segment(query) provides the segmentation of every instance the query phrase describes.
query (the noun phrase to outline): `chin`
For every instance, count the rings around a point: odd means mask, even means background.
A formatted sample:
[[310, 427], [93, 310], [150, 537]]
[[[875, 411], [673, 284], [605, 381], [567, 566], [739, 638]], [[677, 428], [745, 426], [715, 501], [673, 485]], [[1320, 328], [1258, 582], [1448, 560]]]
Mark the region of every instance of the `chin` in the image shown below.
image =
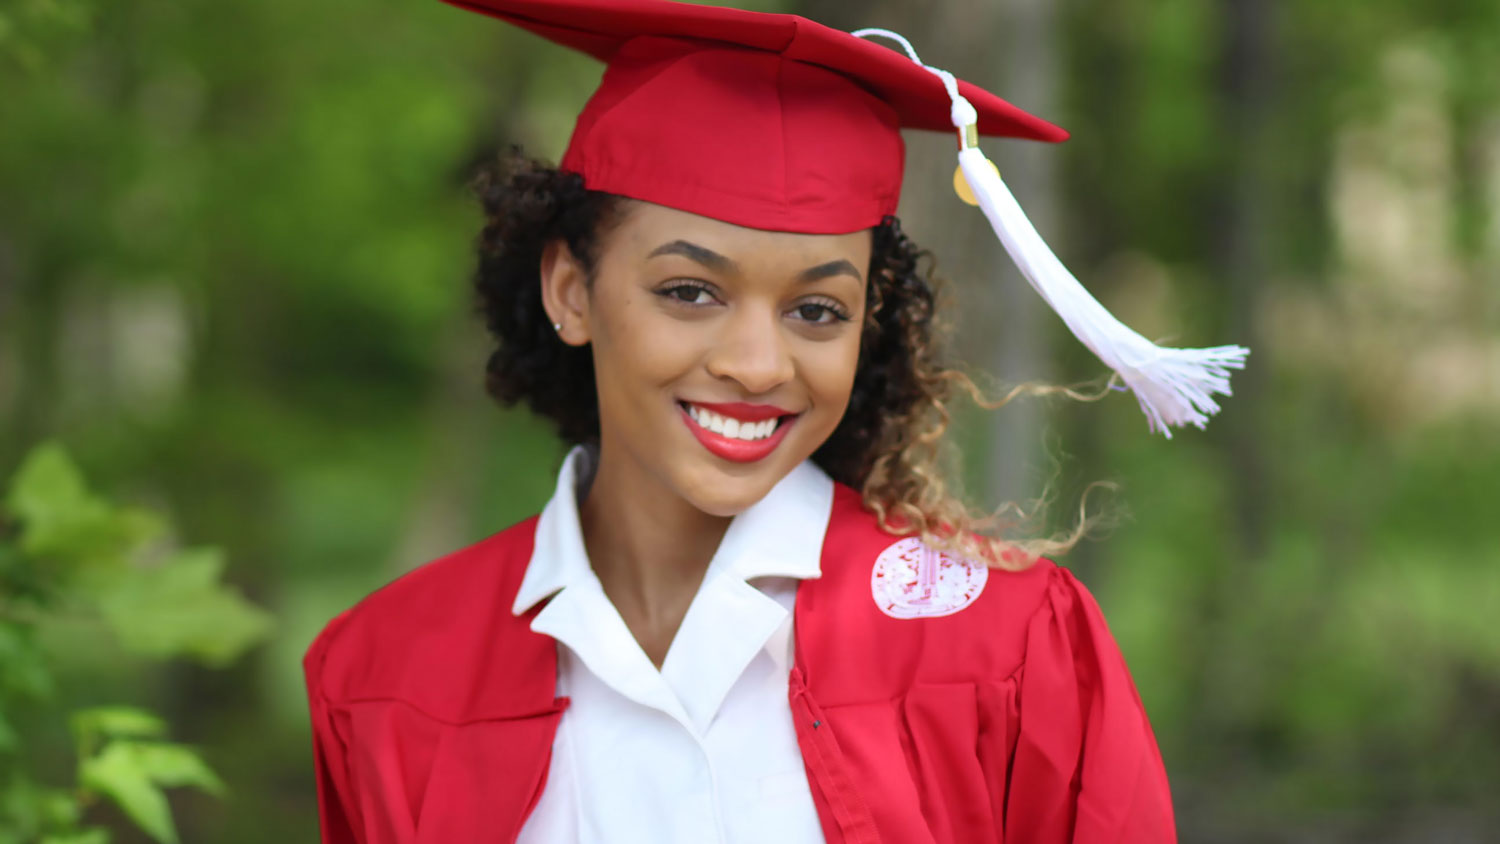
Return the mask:
[[735, 517], [764, 498], [800, 461], [791, 462], [767, 460], [745, 467], [714, 465], [723, 462], [705, 454], [702, 458], [693, 460], [694, 464], [674, 473], [674, 483], [683, 499], [702, 512], [719, 517]]

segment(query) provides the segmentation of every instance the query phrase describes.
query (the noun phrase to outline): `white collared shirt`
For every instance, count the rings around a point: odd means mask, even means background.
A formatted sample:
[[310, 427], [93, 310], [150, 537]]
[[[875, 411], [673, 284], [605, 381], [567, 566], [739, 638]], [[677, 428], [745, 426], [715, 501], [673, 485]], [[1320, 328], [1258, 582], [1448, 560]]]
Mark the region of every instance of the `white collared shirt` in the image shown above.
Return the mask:
[[518, 615], [552, 595], [530, 626], [558, 640], [558, 694], [572, 698], [555, 735], [547, 785], [518, 837], [521, 844], [580, 842], [776, 843], [823, 842], [788, 704], [788, 673], [792, 658], [792, 615], [798, 579], [819, 577], [821, 550], [833, 499], [832, 479], [809, 461], [799, 465], [758, 502], [732, 520], [659, 670], [652, 664], [604, 592], [588, 561], [578, 515], [578, 493], [592, 478], [594, 452], [579, 447], [570, 452], [561, 468], [556, 492], [539, 517], [533, 554], [512, 609]]

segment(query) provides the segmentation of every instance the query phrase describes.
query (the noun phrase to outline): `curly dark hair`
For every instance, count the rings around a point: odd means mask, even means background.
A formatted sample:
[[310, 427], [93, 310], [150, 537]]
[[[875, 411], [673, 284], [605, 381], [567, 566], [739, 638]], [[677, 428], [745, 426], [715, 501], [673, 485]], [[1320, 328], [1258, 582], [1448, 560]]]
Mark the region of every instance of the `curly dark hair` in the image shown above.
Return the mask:
[[[893, 534], [917, 533], [940, 545], [979, 553], [996, 564], [1012, 567], [1016, 560], [1003, 550], [1020, 547], [1027, 565], [1036, 554], [1064, 551], [1075, 542], [1007, 543], [971, 534], [981, 521], [949, 495], [938, 468], [941, 436], [949, 421], [945, 402], [955, 384], [986, 406], [998, 407], [1017, 393], [993, 403], [984, 400], [967, 376], [941, 363], [936, 340], [934, 279], [917, 265], [932, 256], [905, 235], [897, 218], [889, 215], [872, 229], [872, 253], [867, 275], [867, 307], [856, 374], [846, 414], [827, 441], [813, 455], [814, 462], [836, 480], [861, 491], [866, 504]], [[600, 435], [592, 351], [566, 344], [557, 336], [543, 307], [539, 270], [544, 244], [562, 239], [592, 279], [597, 264], [599, 239], [620, 219], [620, 197], [586, 188], [581, 175], [553, 167], [514, 148], [482, 166], [472, 184], [487, 219], [478, 240], [478, 266], [474, 281], [476, 306], [496, 344], [486, 364], [486, 391], [505, 406], [523, 402], [554, 425], [567, 444], [595, 443]], [[1020, 392], [1046, 393], [1065, 389], [1023, 385]]]

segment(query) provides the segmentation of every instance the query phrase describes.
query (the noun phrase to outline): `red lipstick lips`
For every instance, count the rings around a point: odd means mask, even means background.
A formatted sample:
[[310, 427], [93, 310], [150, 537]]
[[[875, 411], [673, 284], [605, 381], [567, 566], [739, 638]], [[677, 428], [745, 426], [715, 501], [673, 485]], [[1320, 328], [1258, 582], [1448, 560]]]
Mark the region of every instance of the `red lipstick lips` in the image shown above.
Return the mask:
[[796, 420], [795, 414], [775, 406], [743, 403], [690, 403], [694, 407], [709, 412], [739, 425], [747, 426], [779, 419], [770, 435], [757, 439], [742, 439], [712, 430], [689, 413], [688, 403], [679, 402], [679, 409], [684, 422], [703, 446], [717, 456], [733, 462], [748, 463], [762, 459], [774, 451]]
[[790, 411], [771, 405], [743, 403], [714, 403], [692, 402], [692, 405], [709, 410], [721, 415], [743, 421], [755, 422], [794, 414]]

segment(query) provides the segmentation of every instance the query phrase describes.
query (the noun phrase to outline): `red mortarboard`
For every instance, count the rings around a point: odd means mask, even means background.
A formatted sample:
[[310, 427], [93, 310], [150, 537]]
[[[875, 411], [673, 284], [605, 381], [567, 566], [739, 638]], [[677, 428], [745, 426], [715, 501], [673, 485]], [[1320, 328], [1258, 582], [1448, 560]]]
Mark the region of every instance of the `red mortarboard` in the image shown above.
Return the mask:
[[[606, 62], [605, 76], [580, 114], [560, 167], [582, 174], [586, 186], [753, 228], [810, 233], [843, 233], [871, 227], [896, 211], [905, 162], [900, 129], [958, 130], [963, 180], [1022, 273], [1068, 325], [1134, 392], [1152, 427], [1170, 437], [1170, 425], [1203, 425], [1218, 408], [1211, 394], [1229, 394], [1228, 369], [1241, 368], [1248, 350], [1237, 345], [1193, 350], [1159, 347], [1113, 318], [1048, 250], [977, 143], [980, 134], [1048, 141], [1066, 140], [1067, 132], [945, 72], [921, 63], [906, 39], [882, 29], [845, 33], [797, 16], [656, 0], [443, 0], [455, 6], [493, 16]], [[902, 42], [906, 56], [860, 38], [878, 34]]]
[[[650, 0], [444, 0], [460, 7], [496, 17], [608, 63], [602, 82], [581, 113], [561, 167], [581, 173], [590, 188], [642, 199], [749, 227], [812, 233], [840, 233], [872, 227], [896, 210], [905, 162], [900, 127], [952, 131], [948, 102], [941, 80], [891, 49], [797, 16]], [[1067, 132], [963, 81], [959, 90], [977, 108], [981, 133], [1050, 141], [1065, 140]]]

